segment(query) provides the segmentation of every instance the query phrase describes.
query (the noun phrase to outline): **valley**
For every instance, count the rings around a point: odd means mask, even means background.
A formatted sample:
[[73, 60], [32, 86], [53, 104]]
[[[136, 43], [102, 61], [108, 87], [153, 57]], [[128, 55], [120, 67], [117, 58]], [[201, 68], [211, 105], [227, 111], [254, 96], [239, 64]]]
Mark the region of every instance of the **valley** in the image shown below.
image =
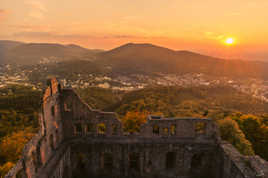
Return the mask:
[[268, 102], [268, 81], [257, 78], [239, 78], [219, 76], [212, 76], [201, 73], [173, 74], [156, 73], [152, 74], [125, 74], [104, 72], [98, 71], [95, 67], [95, 71], [91, 70], [92, 65], [85, 61], [73, 61], [71, 62], [66, 62], [47, 65], [48, 64], [40, 64], [32, 66], [4, 65], [0, 66], [0, 87], [4, 87], [11, 84], [18, 84], [27, 86], [31, 86], [35, 89], [41, 90], [46, 85], [46, 81], [49, 77], [56, 76], [65, 87], [79, 88], [96, 87], [104, 88], [123, 91], [131, 91], [145, 88], [151, 86], [180, 86], [184, 87], [199, 86], [212, 86], [217, 85], [230, 86], [240, 91], [251, 95], [264, 101]]

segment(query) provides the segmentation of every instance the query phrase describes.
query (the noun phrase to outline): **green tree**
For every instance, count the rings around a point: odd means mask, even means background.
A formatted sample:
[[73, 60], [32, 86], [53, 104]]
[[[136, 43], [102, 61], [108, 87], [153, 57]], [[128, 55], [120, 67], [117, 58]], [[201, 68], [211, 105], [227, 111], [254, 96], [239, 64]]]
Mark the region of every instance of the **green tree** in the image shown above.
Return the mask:
[[230, 118], [224, 118], [226, 119], [219, 120], [218, 123], [222, 139], [227, 141], [236, 147], [242, 154], [247, 155], [253, 155], [254, 153], [251, 143], [247, 140], [244, 134], [240, 129], [238, 125], [235, 121]]
[[257, 154], [266, 159], [268, 159], [268, 127], [265, 123], [264, 119], [263, 118], [248, 114], [246, 115], [241, 115], [240, 117], [236, 117], [232, 118], [239, 124], [239, 126], [245, 135], [247, 139], [251, 142], [254, 149], [256, 153]]

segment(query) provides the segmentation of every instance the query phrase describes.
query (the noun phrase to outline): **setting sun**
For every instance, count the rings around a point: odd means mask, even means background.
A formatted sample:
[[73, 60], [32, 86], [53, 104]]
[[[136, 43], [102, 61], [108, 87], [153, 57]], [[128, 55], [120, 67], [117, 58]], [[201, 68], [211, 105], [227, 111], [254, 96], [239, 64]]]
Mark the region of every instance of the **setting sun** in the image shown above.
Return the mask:
[[233, 38], [228, 38], [225, 40], [225, 44], [228, 45], [233, 45], [235, 41]]

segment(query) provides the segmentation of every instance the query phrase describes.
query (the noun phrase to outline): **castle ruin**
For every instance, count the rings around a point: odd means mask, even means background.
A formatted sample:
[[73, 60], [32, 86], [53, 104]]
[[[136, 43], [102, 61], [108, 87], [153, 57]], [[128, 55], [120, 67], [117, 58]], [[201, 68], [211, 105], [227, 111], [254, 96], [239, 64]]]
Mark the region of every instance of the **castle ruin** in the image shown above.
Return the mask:
[[109, 112], [103, 112], [92, 109], [80, 99], [78, 95], [71, 89], [63, 89], [56, 79], [52, 79], [49, 86], [46, 90], [43, 97], [42, 110], [39, 117], [40, 125], [40, 130], [25, 147], [22, 154], [22, 157], [4, 178], [268, 178], [268, 163], [258, 156], [242, 156], [232, 145], [221, 140], [219, 134], [217, 127], [212, 120], [208, 119], [188, 118], [165, 118], [154, 116], [149, 116], [146, 124], [142, 126], [139, 133], [123, 133], [122, 126], [115, 113]]

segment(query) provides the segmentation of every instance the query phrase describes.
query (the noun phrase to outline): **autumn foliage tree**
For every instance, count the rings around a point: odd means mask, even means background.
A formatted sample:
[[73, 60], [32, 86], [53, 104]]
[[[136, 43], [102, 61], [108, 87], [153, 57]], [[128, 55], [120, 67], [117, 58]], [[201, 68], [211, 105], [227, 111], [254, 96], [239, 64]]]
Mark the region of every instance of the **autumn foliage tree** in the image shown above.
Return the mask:
[[15, 164], [11, 162], [7, 162], [2, 166], [0, 166], [0, 178], [3, 178], [14, 165]]
[[222, 139], [227, 141], [230, 143], [239, 150], [242, 154], [247, 155], [253, 155], [254, 153], [251, 143], [247, 140], [244, 134], [240, 129], [238, 125], [235, 121], [230, 118], [224, 118], [226, 119], [219, 120], [218, 123]]
[[235, 116], [231, 118], [236, 121], [248, 140], [252, 143], [252, 146], [256, 153], [257, 154], [266, 159], [268, 159], [268, 126], [264, 118], [253, 115], [248, 114], [246, 115]]
[[31, 139], [34, 134], [31, 130], [30, 128], [26, 128], [26, 129], [15, 132], [10, 135], [8, 135], [1, 139], [0, 147], [1, 153], [0, 151], [0, 156], [3, 160], [3, 157], [6, 161], [15, 162], [20, 158], [21, 154], [21, 152], [25, 144]]
[[132, 133], [135, 132], [139, 132], [140, 130], [140, 126], [146, 122], [146, 119], [147, 115], [148, 114], [139, 112], [133, 111], [129, 111], [131, 112], [127, 112], [125, 116], [121, 119], [123, 124], [124, 130], [125, 131]]
[[21, 155], [21, 153], [25, 144], [31, 139], [34, 134], [31, 128], [26, 128], [26, 129], [15, 132], [2, 138], [0, 144], [0, 174], [1, 176], [5, 175], [12, 166], [20, 159]]

